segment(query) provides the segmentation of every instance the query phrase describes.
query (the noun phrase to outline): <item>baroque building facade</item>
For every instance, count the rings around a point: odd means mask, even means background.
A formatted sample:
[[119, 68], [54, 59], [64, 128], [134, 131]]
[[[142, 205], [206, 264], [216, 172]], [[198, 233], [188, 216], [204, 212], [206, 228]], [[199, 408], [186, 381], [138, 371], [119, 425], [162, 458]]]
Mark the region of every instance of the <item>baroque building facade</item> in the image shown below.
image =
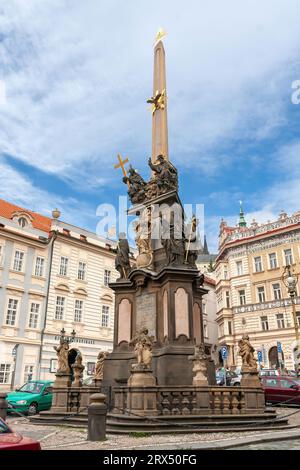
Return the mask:
[[[240, 365], [242, 361], [238, 355], [238, 342], [244, 334], [248, 334], [256, 351], [261, 351], [262, 366], [273, 368], [282, 366], [288, 369], [294, 369], [294, 350], [296, 338], [292, 310], [292, 303], [282, 279], [283, 270], [286, 265], [291, 265], [296, 274], [300, 272], [300, 211], [289, 217], [284, 211], [280, 213], [278, 220], [259, 225], [254, 219], [250, 227], [246, 226], [243, 211], [241, 207], [239, 224], [235, 227], [229, 227], [223, 219], [220, 226], [220, 239], [219, 252], [216, 262], [216, 288], [218, 333], [220, 346], [226, 345], [228, 349], [228, 357], [227, 364], [232, 367]], [[298, 294], [295, 298], [298, 325], [300, 323], [300, 298]], [[220, 355], [219, 361], [223, 362]]]
[[114, 298], [108, 283], [115, 280], [118, 275], [114, 268], [115, 242], [98, 237], [95, 233], [64, 223], [56, 218], [52, 219], [14, 205], [0, 199], [0, 389], [5, 390], [18, 386], [30, 379], [54, 379], [56, 368], [56, 353], [53, 347], [58, 344], [61, 329], [64, 328], [69, 335], [74, 328], [76, 335], [71, 347], [75, 354], [78, 349], [82, 353], [86, 376], [92, 373], [100, 350], [110, 351], [112, 343]]

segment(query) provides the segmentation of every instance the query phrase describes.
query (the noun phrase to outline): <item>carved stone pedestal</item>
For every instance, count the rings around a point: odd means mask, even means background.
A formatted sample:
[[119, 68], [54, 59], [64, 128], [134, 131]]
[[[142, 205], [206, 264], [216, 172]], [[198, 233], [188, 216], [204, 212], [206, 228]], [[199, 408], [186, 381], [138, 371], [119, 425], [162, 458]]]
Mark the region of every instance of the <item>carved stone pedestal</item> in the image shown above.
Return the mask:
[[142, 416], [157, 415], [156, 390], [156, 380], [151, 369], [141, 367], [132, 368], [130, 376], [128, 380], [128, 389], [126, 413], [130, 414], [131, 413]]
[[53, 385], [53, 388], [57, 389], [58, 388], [66, 388], [71, 386], [71, 375], [69, 374], [64, 373], [60, 372], [58, 372], [54, 375], [56, 375], [56, 378]]
[[204, 343], [200, 345], [195, 347], [195, 351], [194, 355], [189, 357], [193, 364], [193, 369], [194, 374], [193, 381], [193, 385], [199, 387], [208, 387], [207, 368], [207, 364], [206, 362], [208, 358], [205, 352], [205, 348]]
[[259, 375], [258, 371], [252, 371], [242, 370], [242, 374], [241, 385], [242, 387], [253, 388], [261, 388], [261, 383], [259, 379]]

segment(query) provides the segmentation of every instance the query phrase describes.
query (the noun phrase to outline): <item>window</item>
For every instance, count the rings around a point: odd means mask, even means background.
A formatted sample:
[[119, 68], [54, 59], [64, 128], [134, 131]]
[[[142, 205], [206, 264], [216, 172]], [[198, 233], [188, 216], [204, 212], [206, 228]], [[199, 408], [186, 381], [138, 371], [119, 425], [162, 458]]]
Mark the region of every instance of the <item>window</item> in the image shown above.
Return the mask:
[[265, 291], [264, 287], [259, 287], [257, 288], [258, 296], [258, 300], [260, 303], [264, 303], [265, 301]]
[[261, 316], [261, 322], [262, 330], [265, 331], [269, 330], [268, 318], [267, 316], [263, 316], [262, 318]]
[[11, 364], [0, 363], [0, 384], [7, 384], [11, 381], [10, 380]]
[[231, 335], [232, 335], [232, 322], [230, 321], [228, 321], [228, 334]]
[[224, 323], [222, 323], [221, 325], [220, 323], [219, 330], [219, 337], [223, 337], [224, 335]]
[[68, 258], [66, 257], [61, 257], [60, 262], [60, 269], [59, 274], [62, 276], [67, 276], [68, 260]]
[[284, 251], [285, 261], [285, 265], [288, 266], [292, 265], [293, 263], [292, 251], [291, 249], [287, 249], [285, 250]]
[[240, 290], [239, 293], [239, 299], [240, 305], [245, 305], [246, 303], [246, 299], [245, 290]]
[[284, 315], [282, 314], [278, 314], [276, 315], [277, 321], [277, 325], [279, 329], [284, 328], [285, 328], [285, 326]]
[[225, 280], [228, 279], [228, 271], [227, 267], [224, 267], [224, 278]]
[[255, 257], [254, 260], [255, 268], [255, 272], [261, 272], [263, 271], [262, 262], [261, 256], [257, 257]]
[[204, 337], [207, 338], [208, 338], [208, 329], [207, 324], [205, 324], [203, 325], [204, 331]]
[[25, 383], [33, 379], [34, 366], [33, 365], [26, 365], [24, 371], [24, 381]]
[[208, 313], [206, 311], [206, 303], [203, 302], [202, 305], [202, 313], [204, 314]]
[[276, 378], [271, 378], [273, 379], [265, 379], [265, 386], [269, 388], [270, 387], [278, 387], [278, 383]]
[[44, 262], [45, 262], [44, 258], [41, 257], [37, 257], [36, 259], [35, 270], [35, 276], [37, 276], [42, 277], [44, 273]]
[[110, 270], [106, 270], [105, 268], [104, 275], [104, 285], [107, 286], [109, 285], [111, 272]]
[[238, 276], [243, 275], [243, 266], [242, 261], [237, 261], [236, 264], [237, 274]]
[[102, 313], [101, 326], [104, 327], [108, 327], [109, 325], [109, 307], [107, 306], [102, 306]]
[[228, 308], [230, 308], [230, 292], [228, 291], [225, 292], [226, 306]]
[[78, 269], [78, 279], [81, 280], [85, 280], [85, 273], [86, 267], [86, 263], [82, 262], [79, 262]]
[[83, 301], [81, 300], [76, 299], [75, 302], [75, 306], [74, 321], [77, 322], [82, 322], [83, 310]]
[[23, 263], [24, 257], [24, 253], [20, 251], [16, 250], [18, 251], [15, 251], [14, 259], [13, 270], [21, 272], [22, 270]]
[[30, 313], [29, 322], [29, 327], [32, 328], [37, 328], [38, 324], [38, 320], [40, 307], [40, 304], [36, 303], [31, 303]]
[[65, 297], [59, 296], [57, 296], [56, 300], [56, 304], [55, 319], [57, 320], [61, 320], [63, 319], [65, 303]]
[[273, 253], [269, 254], [270, 269], [274, 269], [278, 267], [277, 264], [277, 260], [276, 253]]
[[18, 302], [18, 300], [9, 298], [11, 299], [8, 300], [8, 306], [6, 320], [6, 325], [15, 325], [17, 312]]
[[18, 220], [19, 227], [20, 226], [23, 228], [28, 224], [27, 219], [25, 217], [20, 217]]
[[274, 284], [273, 283], [273, 288], [274, 300], [280, 300], [281, 298], [281, 293], [280, 284], [278, 283]]
[[300, 312], [296, 312], [296, 316], [298, 324], [299, 328], [300, 326]]

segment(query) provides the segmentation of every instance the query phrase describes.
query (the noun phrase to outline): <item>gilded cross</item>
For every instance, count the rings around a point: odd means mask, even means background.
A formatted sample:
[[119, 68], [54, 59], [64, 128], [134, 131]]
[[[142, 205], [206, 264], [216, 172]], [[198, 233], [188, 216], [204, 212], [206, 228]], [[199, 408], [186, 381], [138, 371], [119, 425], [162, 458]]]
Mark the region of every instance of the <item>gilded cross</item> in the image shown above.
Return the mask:
[[[124, 161], [119, 153], [117, 156], [119, 163], [114, 165], [114, 169], [116, 169], [121, 168], [124, 176], [125, 178], [127, 175], [127, 173], [124, 164], [129, 162], [128, 158], [125, 158]], [[128, 187], [129, 186], [129, 182], [127, 182]]]

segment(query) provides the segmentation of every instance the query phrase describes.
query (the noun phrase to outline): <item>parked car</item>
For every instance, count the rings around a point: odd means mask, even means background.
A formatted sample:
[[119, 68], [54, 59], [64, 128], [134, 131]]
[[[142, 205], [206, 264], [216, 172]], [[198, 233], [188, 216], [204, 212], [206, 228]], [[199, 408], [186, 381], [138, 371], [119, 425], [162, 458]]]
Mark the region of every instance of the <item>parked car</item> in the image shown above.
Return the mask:
[[20, 388], [13, 392], [9, 392], [7, 395], [7, 399], [9, 406], [8, 413], [14, 412], [25, 413], [31, 415], [33, 415], [41, 411], [50, 409], [52, 404], [52, 387], [53, 381], [45, 380], [43, 381], [30, 381], [26, 383]]
[[0, 450], [42, 450], [39, 442], [33, 439], [25, 437], [18, 433], [13, 431], [7, 424], [5, 421], [0, 418]]
[[[230, 371], [226, 371], [226, 385], [229, 386], [239, 386], [240, 384], [241, 378], [234, 372]], [[224, 385], [224, 370], [221, 370], [216, 372], [216, 381], [217, 385]]]
[[259, 375], [260, 377], [267, 376], [278, 376], [279, 374], [278, 370], [276, 369], [262, 369], [259, 371]]
[[290, 376], [284, 376], [262, 376], [261, 381], [262, 385], [265, 392], [265, 396], [266, 402], [273, 403], [284, 403], [287, 405], [300, 405], [300, 379], [295, 378]]
[[85, 386], [92, 386], [94, 382], [94, 376], [90, 376], [86, 378], [82, 381], [82, 385]]

